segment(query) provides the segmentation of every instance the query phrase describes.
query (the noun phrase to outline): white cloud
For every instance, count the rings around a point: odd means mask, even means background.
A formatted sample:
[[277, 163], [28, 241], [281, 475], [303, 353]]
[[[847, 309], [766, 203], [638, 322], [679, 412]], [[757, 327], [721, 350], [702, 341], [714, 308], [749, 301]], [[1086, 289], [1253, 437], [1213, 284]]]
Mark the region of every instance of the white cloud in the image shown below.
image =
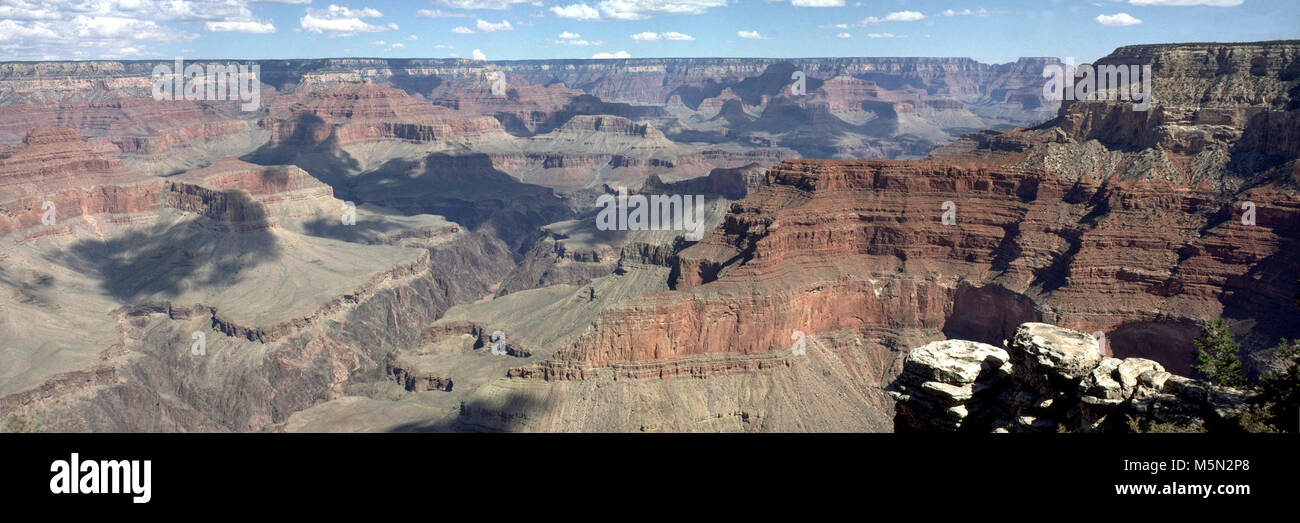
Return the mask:
[[360, 19], [365, 18], [378, 18], [383, 16], [381, 12], [372, 8], [353, 9], [345, 6], [331, 5], [324, 9], [307, 8], [307, 14], [300, 18], [300, 26], [302, 30], [315, 33], [327, 33], [331, 36], [349, 36], [361, 33], [390, 31], [398, 29], [397, 24], [390, 24], [383, 26], [371, 24]]
[[300, 19], [300, 25], [303, 30], [315, 33], [330, 33], [334, 36], [348, 36], [366, 32], [380, 32], [394, 30], [398, 28], [396, 24], [389, 24], [389, 26], [380, 26], [367, 23], [357, 18], [347, 18], [337, 19], [319, 18], [312, 15], [306, 15]]
[[466, 18], [474, 16], [467, 13], [462, 13], [452, 12], [436, 9], [431, 10], [427, 9], [420, 9], [415, 12], [416, 17], [417, 16], [432, 18]]
[[703, 14], [710, 8], [726, 6], [728, 0], [602, 0], [593, 7], [586, 3], [580, 3], [551, 7], [550, 11], [557, 17], [579, 20], [642, 20], [658, 15]]
[[845, 0], [791, 0], [791, 5], [797, 7], [841, 7], [845, 5]]
[[572, 4], [564, 7], [559, 6], [551, 7], [550, 10], [556, 17], [577, 20], [595, 20], [600, 18], [600, 13], [594, 8], [586, 4]]
[[404, 40], [409, 41], [417, 41], [419, 36], [412, 34], [403, 38]]
[[[0, 18], [0, 54], [9, 59], [33, 59], [46, 60], [65, 59], [116, 58], [157, 56], [161, 53], [150, 50], [148, 42], [166, 45], [192, 41], [200, 36], [160, 24], [148, 17], [160, 20], [177, 12], [158, 9], [142, 9], [138, 2], [129, 4], [122, 8], [111, 3], [89, 5], [80, 3], [72, 4], [55, 0], [39, 4], [24, 0], [0, 0], [0, 12], [15, 18]], [[229, 9], [223, 12], [237, 17], [240, 13], [239, 9]], [[214, 17], [212, 21], [223, 21]]]
[[478, 49], [474, 49], [471, 54], [471, 55], [474, 60], [484, 61], [488, 60], [482, 51]]
[[759, 32], [750, 30], [741, 30], [743, 31], [738, 31], [737, 35], [742, 38], [749, 39], [772, 39], [772, 37], [768, 36], [761, 35]]
[[401, 43], [393, 43], [391, 46], [392, 49], [403, 49], [407, 46]]
[[580, 39], [581, 35], [577, 33], [567, 32], [569, 31], [563, 31], [557, 38], [564, 39]]
[[249, 34], [265, 34], [274, 33], [276, 30], [273, 24], [269, 22], [247, 21], [218, 21], [214, 22], [205, 22], [205, 29], [210, 32], [235, 32]]
[[125, 47], [120, 47], [104, 52], [100, 53], [100, 57], [110, 59], [126, 58], [140, 56], [146, 53], [143, 48], [135, 46], [127, 46]]
[[1099, 23], [1108, 26], [1128, 26], [1142, 23], [1143, 21], [1126, 13], [1118, 13], [1113, 15], [1099, 15], [1094, 19]]
[[898, 35], [891, 33], [870, 33], [866, 35], [869, 38], [881, 38], [885, 39], [896, 38], [903, 38], [907, 35]]
[[590, 41], [583, 39], [563, 39], [559, 40], [553, 40], [551, 41], [559, 45], [580, 46], [599, 46], [604, 45], [604, 41]]
[[631, 38], [636, 41], [657, 41], [661, 40], [678, 41], [692, 41], [696, 39], [689, 35], [678, 32], [670, 32], [661, 33], [649, 32], [644, 32], [631, 35]]
[[614, 53], [597, 53], [592, 56], [593, 59], [622, 59], [631, 58], [631, 56], [628, 52], [624, 51], [619, 51]]
[[535, 0], [434, 0], [435, 4], [457, 9], [474, 10], [478, 9], [505, 10], [509, 8], [512, 4], [523, 3], [533, 3]]
[[865, 18], [860, 22], [863, 24], [872, 24], [886, 22], [910, 22], [924, 19], [926, 16], [922, 13], [914, 11], [900, 11], [890, 13], [882, 18], [871, 16]]
[[10, 20], [0, 20], [0, 44], [14, 40], [24, 39], [47, 40], [56, 40], [60, 37], [48, 24], [34, 24], [26, 25]]
[[1140, 6], [1200, 6], [1223, 7], [1232, 7], [1242, 5], [1245, 0], [1127, 0], [1131, 5]]
[[852, 34], [846, 32], [844, 33], [838, 33], [836, 36], [837, 38], [844, 39], [852, 38]]
[[123, 16], [173, 22], [227, 21], [252, 19], [252, 13], [247, 7], [245, 1], [235, 0], [226, 1], [218, 0], [129, 0], [86, 3], [75, 0], [62, 0], [65, 5], [58, 6], [61, 10], [66, 11], [108, 16]]
[[18, 1], [11, 3], [6, 1], [6, 5], [0, 5], [0, 19], [4, 19], [8, 21], [17, 20], [55, 20], [63, 17], [57, 10], [45, 7], [41, 7], [34, 3], [29, 3]]
[[504, 20], [498, 23], [491, 23], [481, 19], [476, 20], [476, 28], [478, 32], [493, 32], [501, 30], [514, 30], [509, 21]]
[[349, 7], [330, 4], [327, 9], [307, 9], [308, 14], [323, 18], [377, 18], [383, 16], [381, 12], [372, 8], [351, 9]]
[[462, 26], [458, 26], [451, 29], [451, 32], [458, 34], [473, 34], [474, 32], [473, 30], [467, 27]]
[[939, 16], [951, 17], [956, 16], [974, 16], [981, 17], [990, 16], [996, 14], [1002, 14], [1002, 11], [990, 11], [982, 7], [975, 10], [967, 9], [958, 10], [948, 9], [940, 13]]
[[101, 16], [91, 16], [79, 15], [71, 20], [72, 31], [75, 36], [83, 38], [111, 38], [121, 40], [129, 39], [142, 40], [164, 40], [174, 33], [171, 29], [159, 25], [152, 21], [145, 21], [128, 18]]

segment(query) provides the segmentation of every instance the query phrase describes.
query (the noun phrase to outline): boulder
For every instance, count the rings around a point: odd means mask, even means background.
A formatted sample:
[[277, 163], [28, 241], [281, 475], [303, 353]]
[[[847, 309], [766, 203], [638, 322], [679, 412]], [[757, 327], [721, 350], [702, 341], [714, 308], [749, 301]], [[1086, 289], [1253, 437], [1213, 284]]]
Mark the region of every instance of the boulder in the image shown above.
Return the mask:
[[961, 340], [947, 340], [933, 342], [910, 352], [904, 360], [902, 375], [887, 391], [897, 402], [897, 416], [903, 423], [903, 429], [928, 430], [960, 430], [973, 415], [978, 419], [980, 414], [986, 410], [977, 398], [1010, 376], [1009, 356], [1005, 350], [988, 344]]
[[1017, 379], [1043, 393], [1053, 393], [1066, 389], [1072, 389], [1101, 362], [1102, 357], [1097, 340], [1090, 335], [1048, 324], [1031, 322], [1020, 325], [1006, 345]]

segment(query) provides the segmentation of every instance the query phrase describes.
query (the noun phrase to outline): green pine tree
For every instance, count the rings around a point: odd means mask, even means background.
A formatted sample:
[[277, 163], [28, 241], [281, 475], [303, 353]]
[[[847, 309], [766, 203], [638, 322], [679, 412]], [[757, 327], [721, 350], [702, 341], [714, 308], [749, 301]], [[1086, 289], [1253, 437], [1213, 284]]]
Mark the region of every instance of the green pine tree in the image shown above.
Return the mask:
[[[1259, 394], [1256, 398], [1252, 414], [1270, 430], [1288, 432], [1300, 432], [1300, 340], [1289, 340], [1283, 339], [1275, 349], [1276, 357], [1273, 368], [1263, 374], [1259, 381]], [[1300, 292], [1295, 297], [1296, 304], [1300, 307]]]
[[1284, 340], [1275, 349], [1277, 358], [1275, 364], [1275, 368], [1263, 374], [1259, 381], [1259, 395], [1256, 400], [1263, 411], [1263, 419], [1276, 430], [1287, 432], [1294, 432], [1300, 429], [1300, 340]]
[[1198, 350], [1196, 357], [1198, 363], [1193, 366], [1193, 370], [1203, 375], [1213, 383], [1226, 386], [1241, 387], [1247, 384], [1239, 357], [1240, 347], [1222, 319], [1215, 319], [1208, 323], [1202, 330], [1199, 337], [1194, 340], [1194, 344]]

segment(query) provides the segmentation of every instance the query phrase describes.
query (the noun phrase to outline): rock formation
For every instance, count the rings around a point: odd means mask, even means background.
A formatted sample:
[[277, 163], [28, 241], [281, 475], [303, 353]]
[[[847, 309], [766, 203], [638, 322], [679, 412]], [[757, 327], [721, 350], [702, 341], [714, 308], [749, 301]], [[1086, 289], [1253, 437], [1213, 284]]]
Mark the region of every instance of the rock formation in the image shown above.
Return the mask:
[[1149, 430], [1154, 426], [1182, 430], [1238, 430], [1250, 393], [1172, 374], [1157, 362], [1142, 358], [1109, 359], [1101, 355], [1097, 340], [1086, 334], [1041, 323], [1024, 323], [1002, 348], [961, 340], [935, 342], [908, 352], [901, 374], [888, 390], [896, 401], [895, 431], [1032, 432], [1107, 432]]
[[[996, 343], [1025, 321], [1044, 321], [1107, 337], [1107, 355], [1149, 357], [1176, 371], [1188, 372], [1192, 340], [1203, 321], [1221, 316], [1259, 319], [1244, 336], [1254, 352], [1271, 347], [1278, 337], [1294, 335], [1278, 313], [1290, 310], [1300, 260], [1291, 255], [1299, 239], [1300, 207], [1295, 154], [1265, 170], [1245, 175], [1229, 162], [1229, 151], [1241, 144], [1228, 140], [1216, 149], [1223, 157], [1204, 151], [1193, 155], [1159, 147], [1137, 150], [1111, 149], [1095, 141], [1076, 142], [1053, 127], [1036, 130], [972, 135], [925, 161], [787, 161], [768, 169], [765, 186], [734, 205], [720, 228], [678, 254], [673, 276], [676, 292], [642, 297], [603, 312], [590, 334], [552, 361], [546, 376], [578, 376], [570, 369], [631, 361], [665, 361], [694, 354], [751, 354], [775, 349], [794, 331], [817, 332], [846, 328], [865, 333], [884, 327], [896, 338], [946, 336]], [[1242, 220], [1243, 201], [1256, 208], [1256, 220]]]
[[[1278, 337], [1292, 337], [1300, 217], [1295, 42], [1124, 47], [1101, 63], [1150, 62], [1157, 76], [1152, 107], [1145, 113], [1115, 101], [1078, 101], [1059, 107], [1040, 98], [1044, 58], [992, 66], [965, 59], [699, 59], [508, 62], [358, 59], [262, 60], [263, 107], [246, 114], [218, 102], [149, 103], [148, 62], [0, 63], [0, 168], [0, 415], [36, 416], [54, 430], [886, 431], [895, 429], [984, 431], [1108, 431], [1171, 425], [1215, 429], [1232, 423], [1242, 394], [1185, 378], [1193, 337], [1207, 319], [1227, 317], [1256, 370]], [[701, 194], [709, 231], [697, 242], [678, 230], [608, 230], [596, 227], [595, 201], [620, 187], [642, 194]], [[789, 89], [793, 71], [805, 72], [806, 93]], [[57, 225], [41, 218], [45, 200], [58, 208]], [[970, 132], [1010, 124], [1032, 128]], [[486, 80], [505, 77], [504, 93]]]

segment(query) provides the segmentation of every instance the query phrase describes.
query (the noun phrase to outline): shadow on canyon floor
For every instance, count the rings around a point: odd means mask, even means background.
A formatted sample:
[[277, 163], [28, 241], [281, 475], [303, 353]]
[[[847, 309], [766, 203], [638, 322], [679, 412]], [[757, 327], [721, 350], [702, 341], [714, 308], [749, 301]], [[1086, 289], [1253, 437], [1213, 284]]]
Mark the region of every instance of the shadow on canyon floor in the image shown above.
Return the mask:
[[241, 208], [246, 214], [238, 224], [249, 224], [252, 230], [234, 231], [230, 226], [203, 216], [175, 223], [158, 223], [144, 230], [136, 229], [104, 239], [84, 239], [53, 255], [56, 262], [85, 274], [98, 276], [102, 289], [120, 301], [128, 303], [156, 295], [170, 297], [178, 295], [187, 286], [229, 286], [239, 281], [241, 272], [262, 263], [278, 259], [282, 251], [269, 230], [256, 224], [264, 224], [267, 218], [261, 206], [242, 191], [231, 191], [223, 193], [235, 202], [227, 208]]
[[404, 225], [395, 222], [358, 218], [353, 225], [344, 225], [338, 217], [323, 217], [303, 223], [303, 229], [308, 235], [323, 238], [339, 240], [351, 243], [370, 244], [378, 237], [398, 230], [407, 229]]
[[474, 231], [488, 228], [514, 249], [527, 248], [536, 237], [536, 232], [543, 225], [574, 218], [574, 212], [565, 201], [548, 188], [523, 182], [495, 168], [487, 154], [448, 155], [433, 154], [418, 162], [398, 159], [390, 160], [378, 168], [356, 177], [355, 184], [357, 199], [408, 214], [437, 214]]
[[531, 414], [542, 412], [544, 402], [535, 397], [517, 393], [510, 393], [506, 398], [490, 401], [479, 399], [461, 402], [457, 415], [429, 422], [413, 422], [393, 428], [390, 432], [446, 433], [451, 432], [482, 433], [487, 432], [516, 432], [526, 429], [524, 422]]
[[[349, 181], [351, 173], [361, 170], [361, 163], [340, 147], [334, 128], [317, 115], [310, 113], [299, 113], [294, 116], [293, 124], [281, 123], [276, 125], [293, 125], [293, 132], [291, 136], [268, 142], [252, 152], [239, 158], [244, 161], [264, 166], [283, 165], [294, 165], [306, 171], [318, 180], [332, 187], [336, 197], [347, 200], [354, 199]], [[322, 139], [315, 138], [326, 127], [330, 128], [328, 135]]]

